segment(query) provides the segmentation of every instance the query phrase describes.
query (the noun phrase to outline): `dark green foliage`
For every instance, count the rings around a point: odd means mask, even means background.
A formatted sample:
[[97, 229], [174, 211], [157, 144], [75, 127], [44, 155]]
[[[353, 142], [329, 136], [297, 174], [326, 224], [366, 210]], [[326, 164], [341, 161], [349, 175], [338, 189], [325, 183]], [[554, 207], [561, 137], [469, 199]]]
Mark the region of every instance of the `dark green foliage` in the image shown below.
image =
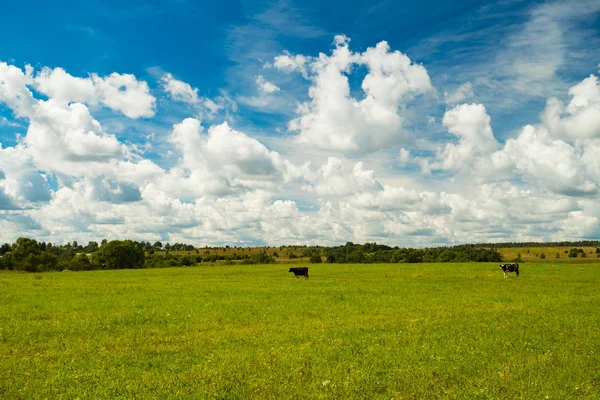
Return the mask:
[[578, 256], [578, 254], [583, 253], [582, 249], [572, 248], [569, 250], [568, 257], [571, 258], [577, 258]]
[[273, 263], [275, 262], [274, 258], [270, 256], [264, 251], [259, 253], [258, 253], [251, 256], [250, 259], [253, 263], [260, 264], [266, 264]]
[[545, 253], [542, 252], [540, 255], [541, 260], [542, 259], [545, 259], [546, 257]]
[[180, 267], [193, 266], [199, 264], [203, 260], [201, 256], [181, 255], [168, 254], [163, 256], [163, 255], [157, 253], [146, 258], [144, 266], [146, 268], [157, 268]]
[[11, 251], [11, 247], [9, 243], [4, 243], [0, 248], [0, 256], [4, 255], [6, 253]]
[[342, 246], [326, 248], [325, 254], [327, 263], [409, 263], [432, 262], [465, 262], [469, 261], [484, 262], [498, 262], [502, 260], [500, 253], [493, 249], [479, 248], [473, 245], [463, 245], [451, 247], [431, 248], [419, 249], [391, 247], [374, 243], [368, 243], [363, 246], [349, 242]]
[[87, 246], [83, 248], [83, 251], [86, 253], [92, 253], [98, 250], [99, 248], [99, 247], [98, 243], [94, 241], [90, 241]]
[[123, 269], [130, 268], [134, 269], [143, 267], [145, 258], [144, 251], [139, 248], [136, 243], [130, 240], [121, 241], [117, 240], [114, 240], [100, 247], [98, 251], [93, 254], [92, 259], [92, 263], [96, 267], [93, 269]]
[[74, 257], [73, 258], [69, 264], [69, 270], [78, 271], [84, 271], [91, 270], [92, 268], [91, 262], [89, 257], [85, 254], [79, 254]]
[[321, 255], [317, 254], [313, 254], [310, 258], [310, 263], [322, 263], [322, 259]]

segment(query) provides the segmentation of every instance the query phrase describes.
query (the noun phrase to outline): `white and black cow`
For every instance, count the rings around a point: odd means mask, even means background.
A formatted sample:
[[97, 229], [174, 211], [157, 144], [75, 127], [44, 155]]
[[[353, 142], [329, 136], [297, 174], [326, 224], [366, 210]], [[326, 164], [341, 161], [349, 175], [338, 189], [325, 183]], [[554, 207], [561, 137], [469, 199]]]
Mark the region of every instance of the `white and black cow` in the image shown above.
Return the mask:
[[500, 266], [502, 269], [504, 273], [504, 277], [507, 278], [509, 272], [515, 272], [518, 278], [519, 274], [519, 266], [517, 263], [513, 263], [511, 264], [501, 264]]

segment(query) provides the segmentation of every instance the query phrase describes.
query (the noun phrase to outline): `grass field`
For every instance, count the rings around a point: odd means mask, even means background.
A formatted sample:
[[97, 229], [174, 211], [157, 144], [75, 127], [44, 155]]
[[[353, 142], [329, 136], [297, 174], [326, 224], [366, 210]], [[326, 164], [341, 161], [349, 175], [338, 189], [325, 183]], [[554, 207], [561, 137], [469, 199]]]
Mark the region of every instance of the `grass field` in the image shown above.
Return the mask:
[[152, 270], [130, 270], [33, 274], [0, 272], [0, 399], [326, 399], [600, 399], [600, 264], [563, 263], [523, 263], [521, 276], [504, 279], [498, 264], [439, 264], [311, 265], [310, 280], [295, 280], [286, 265], [218, 266]]

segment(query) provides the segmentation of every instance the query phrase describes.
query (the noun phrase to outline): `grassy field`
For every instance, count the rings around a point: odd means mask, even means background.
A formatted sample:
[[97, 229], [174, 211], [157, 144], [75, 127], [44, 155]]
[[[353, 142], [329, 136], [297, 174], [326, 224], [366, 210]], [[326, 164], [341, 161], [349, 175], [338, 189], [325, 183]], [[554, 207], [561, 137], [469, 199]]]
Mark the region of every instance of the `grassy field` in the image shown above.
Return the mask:
[[283, 264], [263, 266], [204, 266], [174, 269], [44, 273], [40, 274], [0, 272], [0, 399], [331, 399], [600, 399], [600, 264], [563, 263], [523, 263], [521, 276], [504, 279], [498, 264], [411, 264], [347, 265], [326, 264], [311, 266], [310, 280], [296, 280]]
[[520, 255], [521, 259], [526, 262], [548, 262], [552, 263], [565, 262], [600, 263], [600, 254], [596, 253], [596, 247], [576, 247], [577, 248], [583, 249], [585, 253], [585, 258], [580, 253], [577, 258], [572, 258], [568, 257], [569, 250], [574, 247], [553, 247], [549, 246], [541, 247], [509, 248], [501, 248], [497, 249], [503, 257], [503, 260], [508, 261], [516, 258]]

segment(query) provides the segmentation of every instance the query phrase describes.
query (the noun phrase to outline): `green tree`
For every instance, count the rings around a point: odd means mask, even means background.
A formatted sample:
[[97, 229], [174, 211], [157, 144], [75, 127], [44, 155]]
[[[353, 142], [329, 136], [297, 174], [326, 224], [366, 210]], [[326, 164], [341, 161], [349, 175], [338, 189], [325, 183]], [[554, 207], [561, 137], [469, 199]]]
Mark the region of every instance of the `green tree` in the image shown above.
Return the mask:
[[92, 253], [98, 250], [99, 246], [97, 242], [95, 241], [90, 241], [86, 247], [85, 246], [84, 251], [88, 253]]
[[26, 258], [31, 254], [37, 255], [41, 253], [39, 245], [35, 240], [29, 238], [20, 237], [16, 241], [12, 246], [11, 254], [15, 263], [19, 263]]
[[69, 269], [76, 271], [84, 271], [92, 269], [92, 266], [90, 260], [88, 256], [84, 254], [80, 254], [73, 257], [69, 264]]
[[321, 255], [317, 254], [313, 254], [310, 258], [310, 263], [322, 263], [322, 259]]
[[0, 248], [0, 256], [5, 254], [6, 253], [11, 251], [11, 247], [9, 243], [4, 243]]
[[145, 259], [144, 251], [134, 244], [136, 243], [128, 239], [124, 241], [114, 240], [105, 245], [101, 246], [99, 250], [92, 255], [92, 263], [95, 269], [125, 269], [129, 268], [134, 269], [143, 267]]
[[573, 248], [569, 250], [568, 257], [570, 258], [577, 258], [579, 252], [577, 248]]

